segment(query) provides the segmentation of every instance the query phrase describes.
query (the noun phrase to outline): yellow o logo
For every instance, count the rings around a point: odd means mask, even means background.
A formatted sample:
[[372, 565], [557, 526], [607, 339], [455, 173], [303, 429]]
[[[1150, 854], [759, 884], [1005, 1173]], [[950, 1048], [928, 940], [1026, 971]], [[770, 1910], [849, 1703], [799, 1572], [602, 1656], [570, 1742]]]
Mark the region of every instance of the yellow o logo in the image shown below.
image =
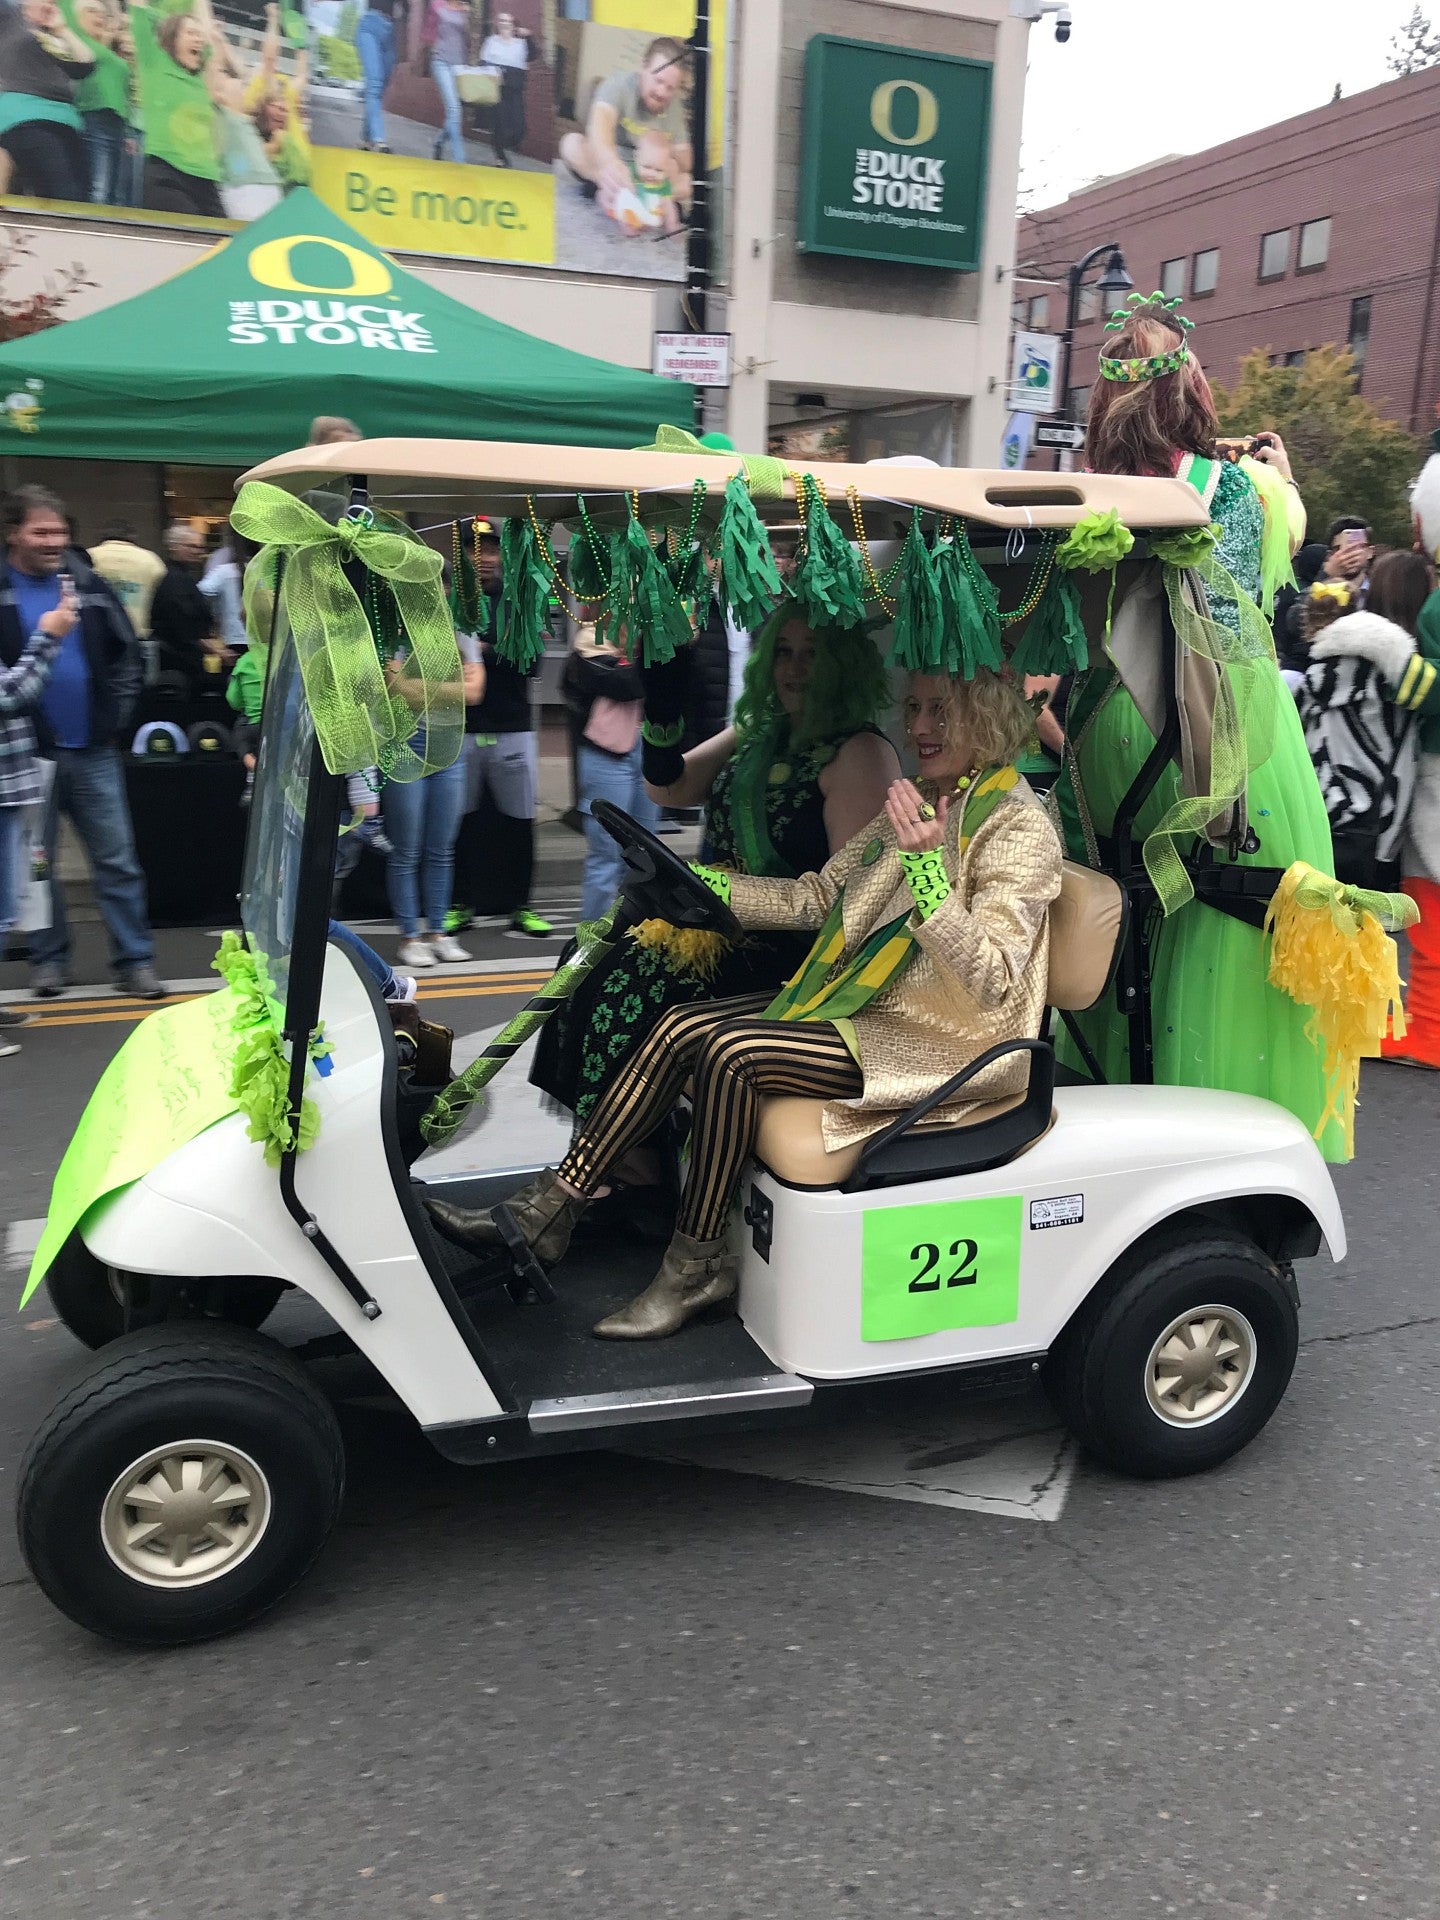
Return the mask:
[[[881, 138], [894, 145], [912, 147], [927, 143], [937, 131], [939, 120], [938, 102], [930, 90], [916, 81], [897, 79], [886, 82], [876, 89], [871, 99], [870, 114], [872, 128]], [[915, 96], [916, 131], [906, 139], [895, 131], [893, 121], [893, 105], [895, 96], [901, 89]]]
[[[385, 263], [378, 257], [341, 242], [322, 236], [298, 234], [278, 238], [256, 247], [248, 259], [251, 277], [260, 284], [280, 291], [369, 298], [391, 292], [393, 279]], [[338, 286], [302, 281], [295, 276], [291, 264], [292, 251], [299, 246], [323, 247], [341, 256], [350, 274], [350, 284]]]

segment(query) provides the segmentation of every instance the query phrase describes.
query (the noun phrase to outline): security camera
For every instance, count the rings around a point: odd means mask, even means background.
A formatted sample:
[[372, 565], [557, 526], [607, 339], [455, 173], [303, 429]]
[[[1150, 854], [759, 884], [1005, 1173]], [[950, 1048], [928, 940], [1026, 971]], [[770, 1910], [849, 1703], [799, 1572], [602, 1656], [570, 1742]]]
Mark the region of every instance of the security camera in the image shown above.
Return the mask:
[[1062, 0], [1010, 0], [1010, 15], [1033, 24], [1050, 14], [1055, 17], [1056, 41], [1062, 44], [1069, 42], [1073, 24], [1070, 6]]

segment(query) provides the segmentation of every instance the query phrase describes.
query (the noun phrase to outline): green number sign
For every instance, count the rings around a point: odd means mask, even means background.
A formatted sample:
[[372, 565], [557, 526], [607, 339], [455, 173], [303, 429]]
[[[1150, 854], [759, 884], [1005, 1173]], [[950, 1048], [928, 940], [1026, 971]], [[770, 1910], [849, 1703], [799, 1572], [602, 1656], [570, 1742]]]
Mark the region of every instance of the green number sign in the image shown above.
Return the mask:
[[976, 270], [981, 262], [992, 68], [989, 63], [819, 34], [807, 42], [798, 243], [800, 250], [898, 261], [957, 270]]
[[1007, 1324], [1018, 1319], [1022, 1197], [1014, 1195], [966, 1201], [871, 1209], [863, 1215], [862, 1268], [862, 1341], [886, 1341], [911, 1338], [946, 1330]]

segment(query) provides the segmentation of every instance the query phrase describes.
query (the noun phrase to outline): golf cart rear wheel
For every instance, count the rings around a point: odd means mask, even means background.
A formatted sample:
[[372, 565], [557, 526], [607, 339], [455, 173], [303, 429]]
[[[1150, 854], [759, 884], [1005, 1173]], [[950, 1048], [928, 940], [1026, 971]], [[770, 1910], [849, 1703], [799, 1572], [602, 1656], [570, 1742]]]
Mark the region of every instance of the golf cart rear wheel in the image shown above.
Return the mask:
[[18, 1517], [21, 1549], [38, 1584], [61, 1612], [92, 1632], [132, 1645], [159, 1646], [195, 1642], [242, 1626], [279, 1600], [308, 1571], [338, 1516], [344, 1483], [343, 1448], [333, 1409], [284, 1349], [252, 1333], [191, 1322], [154, 1327], [126, 1336], [99, 1354], [37, 1432], [21, 1470]]
[[1141, 1477], [1178, 1476], [1211, 1468], [1241, 1450], [1266, 1425], [1288, 1386], [1298, 1347], [1298, 1313], [1275, 1262], [1244, 1236], [1214, 1232], [1153, 1243], [1134, 1262], [1122, 1263], [1071, 1323], [1046, 1362], [1045, 1380], [1068, 1425], [1089, 1453], [1121, 1472]]
[[[95, 1351], [121, 1337], [125, 1330], [125, 1305], [118, 1274], [95, 1258], [78, 1234], [73, 1234], [47, 1271], [45, 1287], [58, 1318], [80, 1342]], [[283, 1283], [261, 1279], [228, 1278], [193, 1282], [197, 1298], [203, 1297], [205, 1309], [195, 1317], [257, 1330], [285, 1292]]]

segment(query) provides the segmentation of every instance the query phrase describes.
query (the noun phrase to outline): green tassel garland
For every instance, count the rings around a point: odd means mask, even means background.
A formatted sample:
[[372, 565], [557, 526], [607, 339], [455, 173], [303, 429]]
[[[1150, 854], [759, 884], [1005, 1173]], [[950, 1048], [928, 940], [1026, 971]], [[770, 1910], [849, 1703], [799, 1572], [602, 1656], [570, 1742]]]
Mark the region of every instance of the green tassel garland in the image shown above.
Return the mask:
[[539, 554], [538, 545], [528, 518], [512, 517], [505, 521], [501, 537], [502, 581], [502, 616], [497, 623], [496, 646], [498, 656], [525, 673], [541, 659], [548, 622], [550, 580]]
[[652, 667], [668, 661], [693, 638], [690, 620], [659, 555], [652, 546], [639, 519], [632, 512], [625, 528], [612, 542], [610, 613], [605, 624], [608, 638], [639, 664]]
[[577, 515], [571, 538], [567, 562], [568, 583], [575, 598], [582, 603], [597, 604], [603, 601], [610, 588], [607, 547], [596, 534], [592, 538], [591, 527], [582, 496], [577, 498]]
[[736, 473], [727, 484], [718, 534], [721, 576], [724, 594], [740, 628], [758, 632], [779, 597], [783, 584], [773, 558], [768, 533], [755, 508], [744, 474]]
[[[963, 528], [954, 538], [942, 544], [936, 557], [945, 639], [945, 671], [971, 680], [980, 666], [998, 673], [1004, 666], [998, 604], [987, 577], [973, 560]], [[971, 569], [985, 582], [986, 592], [981, 591]]]
[[822, 493], [809, 475], [800, 475], [797, 483], [805, 497], [803, 546], [790, 583], [790, 593], [798, 601], [812, 627], [856, 627], [865, 619], [864, 586], [857, 556], [832, 519]]
[[1055, 572], [1012, 655], [1010, 665], [1015, 676], [1049, 676], [1084, 670], [1088, 665], [1088, 647], [1081, 618], [1079, 594], [1071, 577]]
[[935, 557], [924, 540], [919, 511], [914, 512], [902, 546], [896, 596], [892, 663], [910, 671], [926, 673], [954, 672], [949, 655], [954, 655], [954, 647], [947, 649], [946, 626]]

